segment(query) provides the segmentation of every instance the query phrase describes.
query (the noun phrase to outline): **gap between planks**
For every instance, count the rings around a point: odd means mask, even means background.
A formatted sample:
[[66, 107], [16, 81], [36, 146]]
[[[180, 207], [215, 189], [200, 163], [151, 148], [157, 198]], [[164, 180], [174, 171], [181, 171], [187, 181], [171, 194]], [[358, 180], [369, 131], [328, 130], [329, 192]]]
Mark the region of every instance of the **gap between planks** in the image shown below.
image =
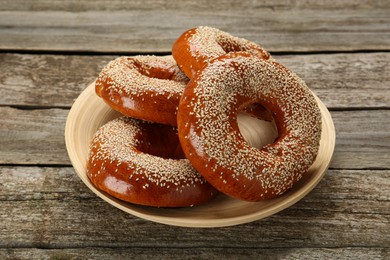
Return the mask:
[[[100, 51], [66, 50], [53, 50], [41, 49], [43, 50], [35, 49], [0, 49], [0, 54], [19, 54], [42, 55], [56, 55], [79, 56], [122, 56], [151, 55], [160, 56], [171, 55], [171, 52], [164, 51], [158, 52], [140, 52], [142, 51], [134, 52], [106, 51]], [[344, 50], [331, 50], [309, 51], [274, 51], [270, 54], [277, 56], [308, 55], [341, 54], [376, 53], [386, 53], [390, 52], [390, 46], [389, 49], [366, 49]]]

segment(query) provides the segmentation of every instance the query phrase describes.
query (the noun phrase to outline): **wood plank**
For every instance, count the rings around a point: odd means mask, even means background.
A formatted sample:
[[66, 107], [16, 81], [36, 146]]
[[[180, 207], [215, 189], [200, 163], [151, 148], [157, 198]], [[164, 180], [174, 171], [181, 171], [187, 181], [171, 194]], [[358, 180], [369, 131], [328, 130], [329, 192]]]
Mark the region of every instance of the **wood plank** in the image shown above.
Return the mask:
[[0, 121], [0, 164], [70, 164], [67, 154], [64, 137], [64, 133], [66, 118], [69, 110], [56, 109], [40, 110], [23, 110], [6, 107], [0, 107], [0, 112], [1, 116]]
[[87, 10], [55, 11], [0, 11], [0, 50], [80, 51], [107, 52], [169, 52], [175, 40], [187, 29], [201, 25], [206, 25], [219, 28], [239, 37], [246, 38], [262, 45], [271, 52], [332, 51], [373, 50], [389, 50], [390, 42], [390, 31], [388, 25], [390, 21], [388, 3], [381, 6], [372, 5], [365, 9], [348, 8], [325, 9], [317, 8], [313, 10], [302, 8], [285, 8], [273, 10], [274, 5], [263, 6], [257, 6], [255, 2], [245, 1], [246, 5], [232, 5], [233, 9], [226, 9], [232, 3], [228, 1], [221, 10], [220, 6], [212, 3], [193, 9], [184, 6], [168, 5], [164, 8], [158, 9], [139, 1], [137, 8], [107, 11], [103, 10]]
[[[68, 165], [70, 164], [65, 147], [64, 135], [65, 121], [69, 110], [63, 109], [23, 110], [7, 107], [0, 107], [0, 146], [0, 164], [29, 164]], [[390, 110], [371, 110], [369, 111], [334, 111], [331, 113], [336, 127], [336, 148], [331, 167], [336, 168], [359, 169], [390, 169], [390, 124], [388, 124], [388, 118], [390, 118]]]
[[[82, 56], [11, 54], [0, 54], [0, 89], [2, 93], [0, 100], [0, 105], [42, 107], [70, 107], [82, 90], [96, 78], [102, 67], [117, 56]], [[390, 108], [390, 53], [358, 53], [350, 54], [275, 56], [279, 61], [303, 78], [312, 89], [329, 108]]]
[[233, 10], [247, 11], [250, 9], [266, 9], [275, 11], [288, 9], [295, 10], [335, 10], [340, 9], [363, 10], [390, 8], [390, 3], [385, 0], [380, 0], [373, 2], [370, 0], [345, 0], [341, 2], [337, 2], [324, 0], [308, 0], [304, 1], [296, 0], [279, 0], [276, 2], [272, 0], [252, 1], [248, 2], [244, 1], [225, 0], [216, 2], [211, 2], [207, 0], [199, 0], [195, 3], [191, 0], [184, 0], [177, 2], [173, 5], [171, 1], [150, 0], [146, 1], [142, 0], [125, 1], [119, 0], [111, 0], [108, 5], [106, 0], [97, 0], [93, 1], [87, 0], [70, 0], [66, 1], [58, 0], [36, 0], [32, 2], [28, 0], [19, 0], [16, 2], [12, 0], [3, 0], [0, 9], [2, 11], [71, 11], [75, 11], [102, 10], [114, 11], [123, 10], [144, 10], [152, 8], [158, 10], [173, 9], [187, 12], [193, 10], [202, 11], [212, 9], [217, 11], [222, 10]]
[[300, 76], [325, 104], [329, 109], [360, 108], [377, 108], [390, 107], [390, 53], [357, 53], [355, 54], [339, 54], [317, 55], [281, 56], [276, 57], [280, 62]]
[[[0, 222], [0, 248], [28, 248], [32, 247], [47, 248], [121, 247], [128, 248], [201, 248], [216, 249], [220, 248], [253, 249], [276, 248], [353, 248], [357, 247], [374, 248], [385, 248], [388, 252], [390, 225], [390, 170], [331, 170], [314, 190], [306, 197], [288, 209], [265, 219], [237, 226], [211, 229], [201, 229], [174, 227], [155, 223], [134, 217], [113, 207], [97, 197], [87, 189], [71, 168], [9, 167], [0, 167], [0, 214], [3, 221]], [[287, 225], [289, 231], [285, 233]]]
[[335, 168], [390, 168], [390, 126], [389, 122], [390, 114], [390, 110], [377, 110], [375, 111], [335, 111], [331, 113], [333, 118], [336, 130], [336, 146], [331, 166]]
[[97, 248], [56, 249], [39, 249], [35, 248], [27, 249], [14, 248], [0, 249], [0, 258], [5, 260], [10, 259], [28, 260], [39, 259], [129, 259], [152, 259], [156, 258], [161, 259], [236, 259], [319, 259], [388, 259], [390, 255], [388, 248], [368, 248], [364, 247], [352, 248], [255, 248], [102, 248]]
[[27, 167], [19, 166], [0, 166], [0, 201], [18, 201], [41, 200], [79, 200], [98, 199], [81, 181], [72, 167], [39, 167], [31, 166]]
[[0, 85], [0, 89], [3, 94], [0, 98], [0, 105], [43, 107], [70, 107], [83, 89], [96, 79], [100, 70], [115, 56], [80, 56], [50, 55], [8, 54], [0, 54]]

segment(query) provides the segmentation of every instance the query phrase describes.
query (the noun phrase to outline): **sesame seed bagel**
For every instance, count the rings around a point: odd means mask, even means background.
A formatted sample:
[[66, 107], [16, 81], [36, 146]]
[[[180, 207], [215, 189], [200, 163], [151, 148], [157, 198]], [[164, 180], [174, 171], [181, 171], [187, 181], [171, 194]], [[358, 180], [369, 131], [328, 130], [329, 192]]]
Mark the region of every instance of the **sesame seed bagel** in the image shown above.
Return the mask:
[[126, 117], [122, 117], [106, 123], [96, 133], [92, 141], [88, 158], [87, 175], [93, 184], [100, 189], [119, 199], [136, 204], [160, 207], [182, 207], [198, 205], [211, 199], [217, 192], [192, 166], [184, 156], [177, 135], [177, 128], [167, 125], [152, 123]]
[[244, 51], [260, 57], [263, 59], [270, 59], [270, 54], [260, 46], [248, 40], [232, 36], [228, 33], [212, 27], [201, 26], [196, 28], [191, 29], [185, 32], [177, 39], [172, 48], [172, 55], [183, 72], [191, 79], [195, 76], [197, 72], [202, 70], [207, 64], [207, 63], [216, 58], [230, 52]]
[[[180, 101], [178, 112], [178, 127], [179, 137], [184, 153], [198, 171], [218, 190], [233, 197], [249, 201], [258, 201], [280, 195], [293, 186], [308, 170], [317, 156], [321, 134], [321, 114], [314, 97], [301, 79], [282, 65], [274, 61], [262, 59], [249, 53], [236, 52], [222, 56], [212, 61], [188, 84]], [[259, 103], [272, 112], [278, 131], [278, 137], [276, 141], [259, 149], [250, 146], [243, 138], [238, 129], [237, 122], [237, 114], [240, 108], [252, 103]]]
[[184, 75], [177, 66], [172, 56], [166, 56], [162, 57], [156, 56], [136, 56], [134, 57], [121, 57], [112, 61], [101, 71], [95, 84], [96, 92], [109, 106], [127, 116], [158, 123], [173, 125], [177, 125], [176, 119], [177, 107], [182, 93], [189, 79]]

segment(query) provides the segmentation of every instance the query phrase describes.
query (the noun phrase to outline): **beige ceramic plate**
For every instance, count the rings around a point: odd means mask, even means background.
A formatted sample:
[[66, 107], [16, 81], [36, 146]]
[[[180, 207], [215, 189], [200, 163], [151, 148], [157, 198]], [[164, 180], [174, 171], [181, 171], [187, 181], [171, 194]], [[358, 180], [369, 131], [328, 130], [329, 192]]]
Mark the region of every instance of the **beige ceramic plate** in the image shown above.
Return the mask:
[[89, 180], [86, 174], [86, 166], [89, 143], [96, 130], [105, 123], [121, 115], [107, 106], [94, 92], [94, 84], [90, 84], [77, 99], [71, 109], [66, 123], [65, 136], [68, 153], [71, 161], [78, 175], [87, 186], [91, 190], [104, 200], [116, 207], [135, 216], [157, 222], [171, 225], [191, 227], [217, 227], [235, 225], [258, 220], [276, 213], [294, 204], [311, 191], [325, 175], [333, 153], [335, 144], [335, 129], [329, 112], [321, 101], [316, 97], [322, 113], [323, 122], [322, 127], [322, 136], [319, 154], [316, 160], [310, 169], [310, 173], [289, 191], [278, 198], [262, 202], [247, 202], [234, 199], [221, 194], [211, 201], [203, 205], [190, 208], [176, 208], [172, 209], [141, 206], [121, 201], [95, 188]]

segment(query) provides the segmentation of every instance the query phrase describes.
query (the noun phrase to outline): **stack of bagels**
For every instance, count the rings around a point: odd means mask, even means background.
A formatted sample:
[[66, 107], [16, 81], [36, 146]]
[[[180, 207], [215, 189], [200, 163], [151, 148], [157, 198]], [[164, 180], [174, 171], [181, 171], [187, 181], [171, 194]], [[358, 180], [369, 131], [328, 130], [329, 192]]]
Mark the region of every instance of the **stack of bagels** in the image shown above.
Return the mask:
[[[276, 197], [284, 193], [305, 175], [317, 156], [321, 135], [321, 114], [315, 98], [307, 86], [299, 77], [272, 58], [269, 53], [257, 44], [211, 27], [198, 27], [184, 32], [173, 45], [172, 56], [138, 56], [117, 58], [104, 67], [95, 82], [96, 92], [109, 106], [123, 114], [99, 128], [92, 140], [88, 157], [87, 174], [92, 183], [98, 188], [119, 199], [136, 204], [159, 207], [185, 207], [198, 205], [207, 202], [219, 193], [247, 201], [259, 201]], [[251, 146], [242, 136], [237, 121], [238, 113], [243, 113], [264, 121], [273, 121], [277, 129], [277, 137], [269, 143], [259, 148]]]

